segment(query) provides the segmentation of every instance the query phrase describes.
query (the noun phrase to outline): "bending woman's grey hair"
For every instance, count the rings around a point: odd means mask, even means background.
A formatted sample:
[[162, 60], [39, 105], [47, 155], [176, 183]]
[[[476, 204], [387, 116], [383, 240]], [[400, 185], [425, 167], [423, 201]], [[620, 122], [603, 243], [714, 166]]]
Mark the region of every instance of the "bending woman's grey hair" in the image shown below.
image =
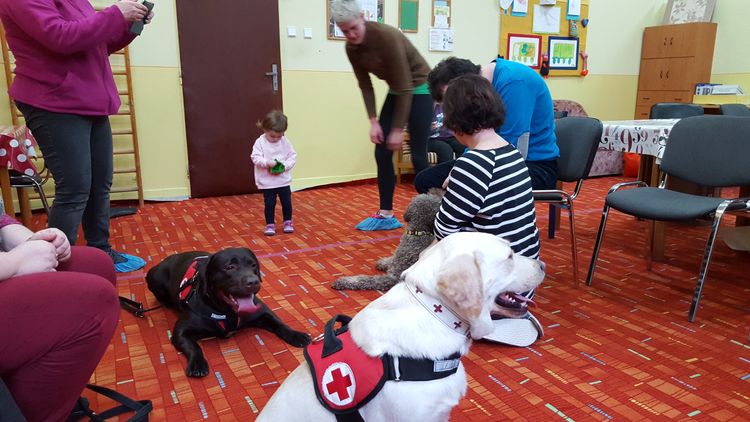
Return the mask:
[[349, 22], [361, 16], [362, 11], [358, 0], [333, 0], [331, 4], [331, 10], [330, 8], [331, 17], [334, 22]]

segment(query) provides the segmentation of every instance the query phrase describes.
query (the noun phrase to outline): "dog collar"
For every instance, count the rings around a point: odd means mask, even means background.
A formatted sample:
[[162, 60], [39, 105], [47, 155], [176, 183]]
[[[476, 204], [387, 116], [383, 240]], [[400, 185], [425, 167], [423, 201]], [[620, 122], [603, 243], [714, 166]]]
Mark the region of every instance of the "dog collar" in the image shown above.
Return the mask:
[[433, 232], [418, 230], [406, 230], [405, 234], [415, 236], [424, 236], [431, 235], [435, 234]]
[[449, 307], [436, 298], [429, 295], [416, 286], [408, 286], [408, 290], [417, 301], [432, 315], [439, 320], [450, 329], [464, 336], [469, 336], [470, 325], [469, 322], [462, 318]]

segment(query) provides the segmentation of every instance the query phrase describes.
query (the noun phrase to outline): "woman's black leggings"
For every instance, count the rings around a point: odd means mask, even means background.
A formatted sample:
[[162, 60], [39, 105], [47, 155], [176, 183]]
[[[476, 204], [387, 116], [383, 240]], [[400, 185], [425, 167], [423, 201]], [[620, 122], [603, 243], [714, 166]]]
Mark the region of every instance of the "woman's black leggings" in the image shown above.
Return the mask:
[[[393, 210], [393, 197], [396, 180], [393, 162], [393, 151], [388, 149], [385, 141], [391, 130], [396, 95], [388, 94], [382, 108], [379, 120], [384, 136], [384, 142], [375, 146], [375, 156], [377, 167], [377, 175], [380, 200], [380, 209]], [[415, 94], [413, 98], [408, 121], [409, 141], [411, 149], [411, 158], [416, 174], [427, 167], [427, 142], [429, 138], [434, 104], [430, 94]]]

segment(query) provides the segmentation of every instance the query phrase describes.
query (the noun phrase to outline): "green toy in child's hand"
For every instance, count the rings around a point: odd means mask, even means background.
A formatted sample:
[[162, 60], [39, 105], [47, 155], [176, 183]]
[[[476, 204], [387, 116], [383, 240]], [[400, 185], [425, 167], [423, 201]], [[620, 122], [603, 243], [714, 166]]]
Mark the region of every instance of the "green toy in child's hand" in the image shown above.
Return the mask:
[[275, 175], [283, 173], [285, 171], [285, 167], [283, 163], [276, 159], [276, 161], [275, 159], [276, 165], [270, 168], [269, 170], [271, 174], [275, 174]]

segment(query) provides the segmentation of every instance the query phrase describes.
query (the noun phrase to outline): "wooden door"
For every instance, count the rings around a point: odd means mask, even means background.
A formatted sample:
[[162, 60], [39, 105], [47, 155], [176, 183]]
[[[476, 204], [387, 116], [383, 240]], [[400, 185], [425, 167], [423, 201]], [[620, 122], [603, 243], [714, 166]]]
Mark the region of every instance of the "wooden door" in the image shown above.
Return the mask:
[[177, 0], [176, 4], [187, 139], [191, 196], [196, 197], [218, 196], [257, 192], [253, 176], [253, 166], [250, 158], [253, 142], [261, 132], [255, 125], [269, 110], [282, 108], [278, 0], [213, 0], [209, 2]]

